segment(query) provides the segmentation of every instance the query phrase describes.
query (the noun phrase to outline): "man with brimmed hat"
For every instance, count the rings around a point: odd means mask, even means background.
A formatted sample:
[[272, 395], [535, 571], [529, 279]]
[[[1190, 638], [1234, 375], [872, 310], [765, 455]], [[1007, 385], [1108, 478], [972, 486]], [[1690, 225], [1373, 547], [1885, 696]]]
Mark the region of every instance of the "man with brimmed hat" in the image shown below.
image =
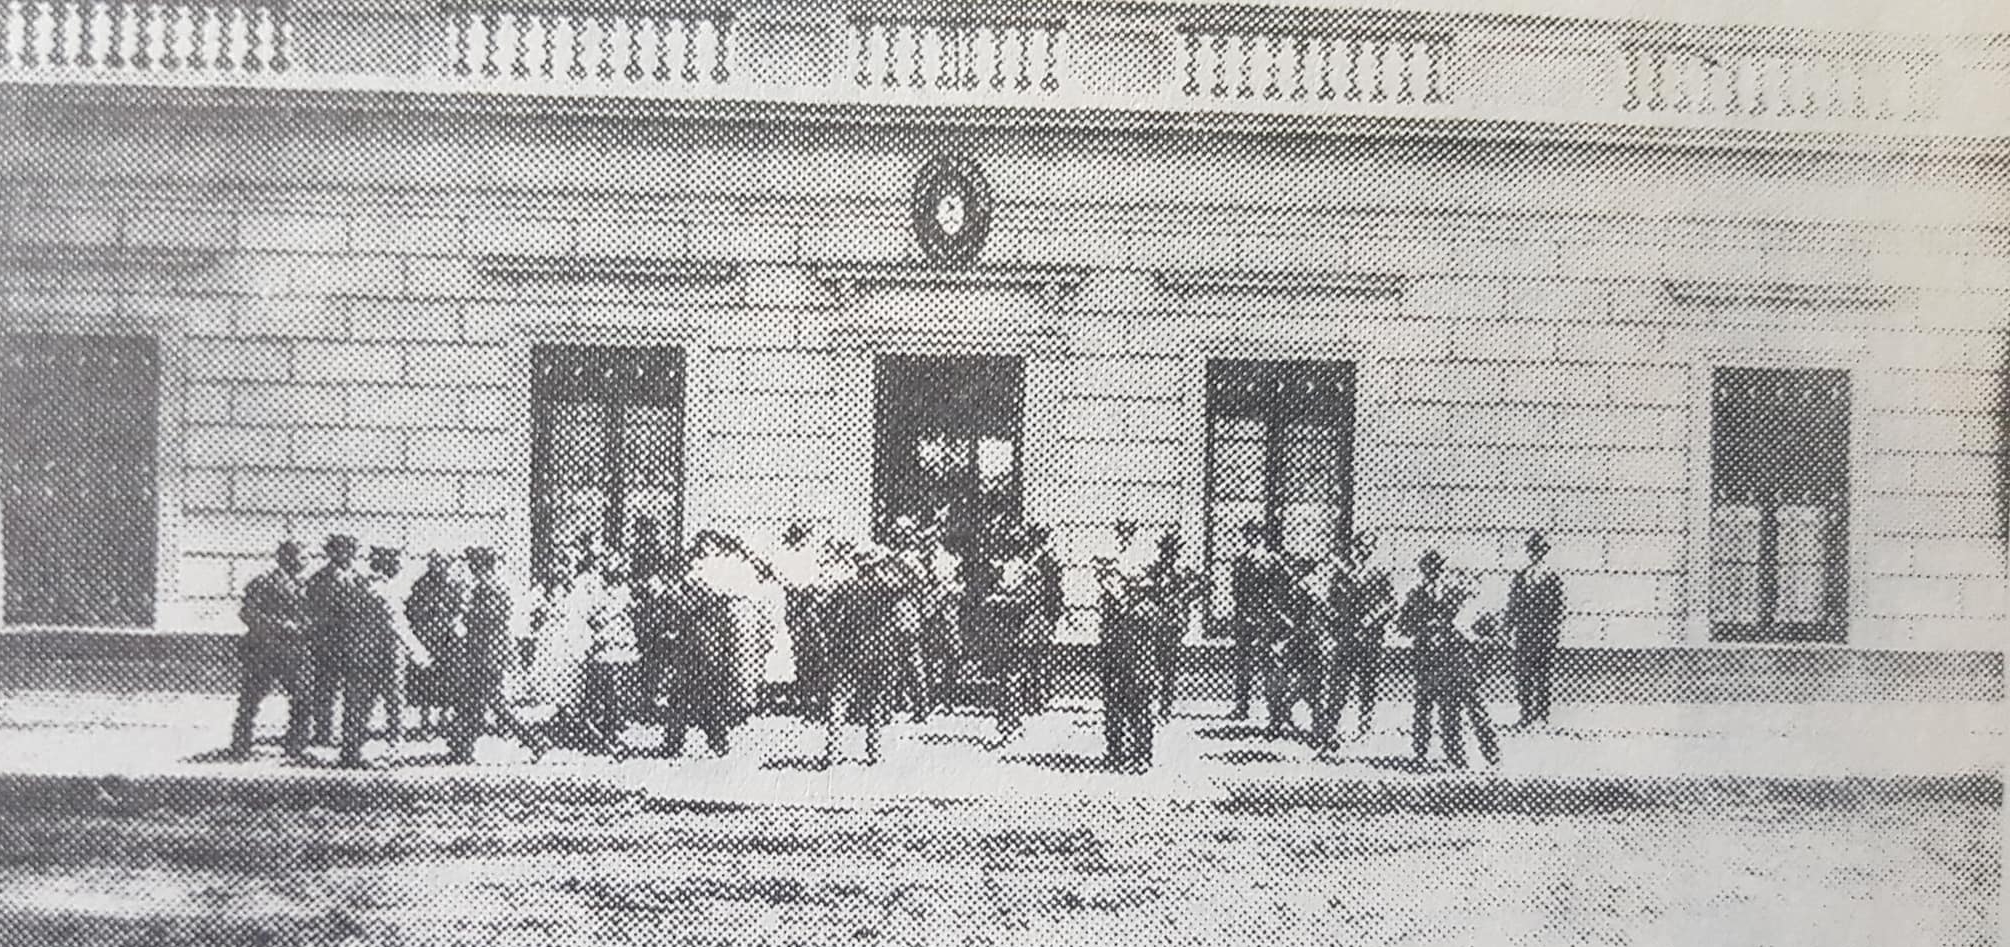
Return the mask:
[[303, 594], [308, 625], [307, 642], [311, 666], [309, 693], [310, 743], [332, 745], [336, 742], [335, 705], [344, 687], [346, 664], [346, 642], [357, 601], [355, 559], [360, 544], [353, 535], [330, 534], [322, 544], [326, 562], [304, 583]]
[[1541, 532], [1531, 532], [1524, 545], [1530, 562], [1512, 578], [1503, 624], [1514, 641], [1517, 693], [1520, 713], [1516, 728], [1545, 725], [1549, 722], [1553, 667], [1565, 611], [1565, 596], [1561, 578], [1546, 561], [1551, 545]]
[[1412, 737], [1414, 758], [1420, 763], [1427, 758], [1434, 728], [1440, 733], [1447, 760], [1458, 768], [1464, 766], [1461, 714], [1465, 708], [1459, 699], [1457, 667], [1462, 640], [1454, 623], [1470, 592], [1467, 587], [1445, 579], [1445, 557], [1435, 549], [1427, 549], [1417, 561], [1421, 582], [1408, 593], [1400, 618], [1401, 632], [1412, 639], [1417, 678]]
[[464, 554], [472, 581], [463, 615], [465, 635], [445, 678], [456, 693], [449, 743], [454, 762], [472, 763], [476, 741], [488, 729], [490, 720], [531, 750], [534, 758], [542, 755], [546, 747], [542, 739], [519, 721], [503, 697], [504, 679], [514, 658], [510, 595], [496, 572], [501, 556], [490, 547], [469, 547]]
[[406, 625], [397, 594], [390, 585], [401, 569], [401, 552], [390, 547], [373, 547], [368, 557], [370, 572], [353, 582], [360, 595], [348, 639], [343, 698], [341, 766], [358, 769], [364, 765], [362, 751], [368, 735], [368, 723], [378, 704], [383, 703], [387, 725], [385, 733], [393, 763], [403, 736], [403, 680], [407, 662], [422, 668], [431, 665], [431, 657]]
[[[1275, 678], [1268, 670], [1271, 646], [1282, 639], [1286, 622], [1281, 608], [1291, 580], [1281, 559], [1276, 552], [1271, 530], [1263, 521], [1254, 518], [1244, 523], [1240, 530], [1244, 546], [1230, 562], [1230, 595], [1232, 607], [1234, 718], [1248, 720], [1253, 691], [1261, 669], [1265, 679]], [[1283, 694], [1266, 694], [1271, 731], [1280, 730], [1286, 721], [1281, 720]]]
[[248, 756], [252, 749], [253, 727], [259, 706], [275, 686], [282, 688], [288, 697], [289, 720], [285, 740], [286, 755], [294, 759], [304, 755], [310, 723], [312, 669], [307, 648], [307, 617], [301, 573], [305, 567], [302, 544], [288, 539], [277, 546], [274, 569], [255, 578], [246, 586], [239, 614], [247, 629], [238, 647], [241, 662], [239, 699], [233, 729], [231, 753], [239, 757]]
[[1397, 606], [1389, 573], [1372, 565], [1377, 539], [1373, 532], [1362, 530], [1350, 536], [1329, 579], [1328, 599], [1331, 604], [1333, 625], [1321, 639], [1322, 681], [1320, 711], [1315, 718], [1315, 738], [1325, 750], [1342, 737], [1340, 718], [1350, 698], [1358, 703], [1358, 722], [1354, 736], [1365, 736], [1371, 728], [1378, 698], [1379, 674], [1386, 630]]

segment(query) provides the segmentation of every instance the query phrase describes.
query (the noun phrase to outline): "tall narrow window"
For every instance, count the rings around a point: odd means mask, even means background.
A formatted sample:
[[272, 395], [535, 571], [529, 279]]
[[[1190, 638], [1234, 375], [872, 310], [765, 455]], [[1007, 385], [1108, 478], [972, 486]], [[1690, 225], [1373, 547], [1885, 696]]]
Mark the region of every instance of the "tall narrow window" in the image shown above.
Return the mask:
[[931, 356], [885, 355], [876, 362], [874, 520], [880, 527], [895, 517], [910, 516], [923, 523], [942, 515], [946, 545], [957, 549], [992, 524], [1018, 525], [1022, 514], [1023, 360], [1007, 356]]
[[681, 350], [667, 347], [540, 345], [533, 348], [532, 566], [541, 572], [548, 565], [553, 545], [585, 543], [626, 551], [640, 530], [654, 529], [668, 546], [681, 535], [684, 365]]
[[5, 364], [0, 370], [0, 436], [4, 436], [4, 507], [5, 621], [15, 623], [118, 627], [151, 625], [154, 621], [157, 544], [158, 347], [154, 338], [13, 333], [4, 337]]
[[1226, 568], [1240, 547], [1239, 531], [1245, 522], [1261, 522], [1277, 537], [1280, 550], [1293, 555], [1319, 557], [1330, 553], [1335, 529], [1350, 530], [1353, 480], [1354, 366], [1346, 362], [1215, 360], [1207, 368], [1206, 553], [1218, 595], [1227, 595]]
[[1723, 640], [1842, 641], [1846, 632], [1847, 595], [1848, 475], [1850, 388], [1845, 371], [1723, 368], [1716, 370], [1713, 388], [1711, 613], [1715, 637]]

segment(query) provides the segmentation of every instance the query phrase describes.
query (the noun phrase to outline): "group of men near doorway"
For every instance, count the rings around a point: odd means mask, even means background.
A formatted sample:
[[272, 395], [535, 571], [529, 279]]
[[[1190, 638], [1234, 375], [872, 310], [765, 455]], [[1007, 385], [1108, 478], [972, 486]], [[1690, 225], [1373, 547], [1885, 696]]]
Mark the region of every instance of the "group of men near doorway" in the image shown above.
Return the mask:
[[[781, 677], [799, 711], [826, 724], [825, 764], [840, 760], [845, 726], [864, 728], [866, 763], [879, 760], [881, 728], [901, 709], [919, 723], [950, 703], [961, 668], [990, 682], [1001, 746], [1012, 741], [1052, 696], [1046, 656], [1062, 613], [1061, 568], [1044, 529], [1001, 526], [946, 549], [938, 529], [902, 518], [884, 530], [885, 543], [810, 540], [807, 529], [791, 526], [775, 556], [756, 559], [733, 538], [703, 533], [686, 552], [637, 551], [651, 561], [590, 549], [555, 557], [560, 574], [545, 575], [529, 609], [548, 625], [562, 597], [584, 594], [592, 604], [577, 660], [558, 673], [575, 682], [555, 719], [584, 725], [608, 752], [621, 752], [620, 731], [637, 714], [653, 714], [665, 726], [664, 755], [680, 755], [689, 729], [701, 730], [714, 753], [725, 754], [730, 730], [757, 708], [761, 667], [775, 684], [775, 651], [787, 652]], [[1488, 762], [1497, 761], [1499, 743], [1479, 699], [1479, 648], [1512, 640], [1523, 726], [1547, 723], [1554, 657], [1564, 610], [1562, 581], [1547, 564], [1548, 542], [1535, 533], [1501, 612], [1470, 616], [1474, 587], [1431, 549], [1420, 558], [1419, 583], [1398, 601], [1389, 572], [1374, 565], [1375, 537], [1366, 532], [1345, 535], [1325, 561], [1284, 555], [1265, 523], [1251, 522], [1226, 573], [1234, 717], [1246, 720], [1260, 695], [1269, 738], [1295, 734], [1295, 707], [1310, 706], [1310, 740], [1323, 755], [1371, 730], [1388, 634], [1410, 638], [1417, 676], [1412, 751], [1424, 760], [1436, 735], [1450, 764], [1465, 766], [1463, 731], [1470, 725]], [[373, 547], [360, 568], [354, 537], [330, 536], [324, 565], [307, 577], [301, 545], [281, 542], [273, 569], [248, 584], [243, 599], [242, 685], [231, 749], [247, 755], [258, 705], [275, 688], [291, 696], [285, 752], [304, 758], [310, 745], [339, 743], [341, 766], [361, 766], [372, 717], [383, 706], [388, 740], [401, 739], [406, 706], [420, 706], [420, 729], [446, 736], [452, 760], [471, 761], [477, 737], [499, 727], [539, 755], [565, 735], [521, 720], [508, 686], [565, 649], [553, 634], [526, 648], [492, 548], [469, 548], [464, 555], [470, 582], [455, 580], [438, 554], [409, 588], [392, 583], [402, 564], [398, 550]], [[1117, 523], [1114, 548], [1094, 558], [1102, 630], [1095, 658], [1109, 766], [1140, 771], [1151, 765], [1155, 729], [1172, 713], [1190, 619], [1214, 583], [1184, 565], [1176, 531], [1143, 541], [1134, 522]], [[775, 609], [763, 611], [764, 589], [774, 590]]]

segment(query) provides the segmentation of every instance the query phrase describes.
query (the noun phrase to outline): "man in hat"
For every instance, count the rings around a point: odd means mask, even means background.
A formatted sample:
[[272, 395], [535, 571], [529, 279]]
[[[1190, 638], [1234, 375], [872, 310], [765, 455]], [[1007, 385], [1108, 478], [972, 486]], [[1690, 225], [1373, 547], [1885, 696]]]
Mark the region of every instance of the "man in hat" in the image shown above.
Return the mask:
[[1422, 553], [1418, 563], [1421, 582], [1408, 593], [1401, 614], [1401, 632], [1412, 639], [1417, 678], [1412, 737], [1413, 755], [1420, 764], [1427, 758], [1434, 728], [1439, 729], [1447, 760], [1457, 767], [1465, 765], [1459, 713], [1464, 709], [1456, 699], [1456, 673], [1460, 639], [1454, 623], [1464, 602], [1465, 590], [1444, 579], [1445, 558], [1434, 548]]
[[1152, 636], [1163, 616], [1159, 603], [1148, 586], [1150, 565], [1155, 560], [1155, 549], [1138, 539], [1137, 523], [1122, 519], [1115, 524], [1116, 545], [1109, 554], [1097, 557], [1094, 563], [1099, 586], [1100, 638], [1098, 652], [1100, 695], [1104, 708], [1107, 760], [1112, 767], [1138, 773], [1148, 769], [1152, 761], [1155, 724], [1151, 715]]
[[336, 743], [335, 705], [344, 687], [346, 651], [355, 600], [357, 538], [342, 534], [331, 534], [324, 542], [325, 563], [308, 578], [303, 589], [308, 625], [307, 643], [312, 667], [309, 704], [311, 729], [309, 741], [323, 746]]
[[800, 522], [792, 522], [785, 529], [773, 566], [774, 573], [784, 590], [784, 617], [796, 662], [795, 701], [798, 710], [808, 714], [810, 706], [822, 689], [818, 676], [821, 672], [821, 645], [817, 618], [819, 558], [809, 527]]
[[1359, 701], [1356, 736], [1365, 736], [1371, 728], [1378, 695], [1379, 674], [1386, 630], [1398, 607], [1388, 571], [1372, 566], [1377, 537], [1370, 531], [1355, 532], [1341, 554], [1330, 577], [1328, 598], [1333, 608], [1333, 624], [1322, 637], [1320, 657], [1323, 678], [1320, 711], [1315, 721], [1315, 739], [1328, 750], [1340, 736], [1340, 718], [1349, 699]]
[[400, 552], [387, 547], [373, 547], [368, 558], [370, 572], [354, 581], [354, 588], [360, 593], [348, 641], [343, 699], [341, 765], [347, 768], [361, 768], [369, 721], [379, 703], [384, 705], [392, 762], [403, 735], [404, 672], [408, 661], [421, 669], [431, 665], [431, 658], [405, 622], [391, 583], [401, 570]]
[[239, 615], [248, 629], [239, 644], [240, 668], [240, 690], [230, 752], [237, 757], [246, 757], [251, 753], [254, 721], [260, 704], [275, 686], [282, 688], [288, 697], [289, 721], [284, 745], [290, 759], [304, 755], [310, 720], [310, 696], [307, 689], [312, 674], [306, 642], [307, 622], [301, 573], [305, 567], [302, 545], [292, 540], [281, 541], [275, 553], [275, 568], [253, 579], [246, 587]]
[[1183, 643], [1187, 628], [1186, 618], [1194, 602], [1205, 593], [1206, 581], [1193, 571], [1180, 565], [1184, 542], [1175, 528], [1161, 535], [1157, 543], [1158, 557], [1147, 569], [1147, 586], [1159, 602], [1158, 621], [1152, 635], [1152, 646], [1158, 718], [1162, 722], [1170, 720], [1177, 680], [1182, 665]]
[[[1262, 521], [1251, 519], [1240, 528], [1244, 546], [1230, 562], [1230, 591], [1233, 613], [1234, 718], [1248, 720], [1252, 695], [1259, 669], [1265, 669], [1264, 678], [1275, 677], [1268, 671], [1271, 647], [1283, 639], [1287, 622], [1281, 608], [1291, 579], [1270, 538], [1270, 531]], [[1272, 730], [1282, 727], [1283, 694], [1267, 694]]]
[[457, 663], [452, 652], [458, 647], [459, 625], [466, 590], [451, 574], [452, 559], [436, 551], [428, 556], [426, 571], [414, 582], [403, 611], [414, 634], [435, 660], [434, 666], [425, 670], [414, 669], [407, 680], [409, 701], [417, 712], [420, 739], [430, 739], [444, 722], [444, 716], [455, 699], [453, 686], [444, 677]]
[[1532, 532], [1524, 544], [1530, 561], [1512, 579], [1504, 620], [1507, 632], [1512, 635], [1515, 648], [1515, 672], [1520, 713], [1516, 728], [1547, 725], [1551, 706], [1552, 671], [1565, 611], [1565, 596], [1561, 578], [1545, 560], [1551, 546], [1541, 532]]
[[446, 679], [455, 692], [454, 716], [450, 728], [450, 752], [456, 763], [472, 763], [476, 741], [488, 728], [491, 717], [506, 733], [530, 749], [535, 759], [547, 749], [542, 739], [518, 720], [503, 696], [504, 679], [513, 658], [510, 594], [497, 575], [498, 553], [489, 547], [471, 547], [464, 553], [472, 581], [463, 616], [465, 634]]

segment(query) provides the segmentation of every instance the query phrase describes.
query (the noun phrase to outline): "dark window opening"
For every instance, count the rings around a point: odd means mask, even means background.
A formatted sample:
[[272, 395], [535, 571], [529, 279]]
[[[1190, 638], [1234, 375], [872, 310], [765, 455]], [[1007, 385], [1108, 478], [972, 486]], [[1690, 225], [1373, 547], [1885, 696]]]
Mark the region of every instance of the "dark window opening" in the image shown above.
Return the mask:
[[1714, 375], [1712, 426], [1711, 614], [1714, 637], [1720, 640], [1841, 642], [1846, 634], [1848, 566], [1848, 467], [1850, 388], [1846, 372], [1836, 370], [1721, 368]]
[[941, 516], [945, 546], [963, 553], [972, 539], [989, 527], [1016, 527], [1023, 518], [1023, 361], [1017, 357], [884, 355], [876, 359], [873, 527], [880, 532], [897, 517], [911, 517], [922, 526]]
[[549, 567], [554, 545], [582, 545], [630, 552], [640, 523], [653, 524], [663, 549], [678, 545], [682, 529], [684, 363], [682, 351], [676, 348], [572, 345], [538, 345], [533, 348], [531, 529], [533, 570], [542, 575]]
[[146, 337], [40, 334], [5, 335], [5, 363], [0, 372], [0, 417], [4, 417], [4, 493], [5, 619], [8, 623], [142, 628], [154, 624], [157, 563], [157, 462], [159, 375], [157, 341]]
[[1354, 404], [1354, 366], [1348, 362], [1306, 360], [1290, 361], [1215, 360], [1208, 363], [1206, 385], [1205, 553], [1217, 596], [1227, 595], [1227, 566], [1240, 549], [1243, 524], [1253, 521], [1263, 524], [1285, 554], [1317, 558], [1331, 554], [1336, 533], [1343, 536], [1352, 531]]

